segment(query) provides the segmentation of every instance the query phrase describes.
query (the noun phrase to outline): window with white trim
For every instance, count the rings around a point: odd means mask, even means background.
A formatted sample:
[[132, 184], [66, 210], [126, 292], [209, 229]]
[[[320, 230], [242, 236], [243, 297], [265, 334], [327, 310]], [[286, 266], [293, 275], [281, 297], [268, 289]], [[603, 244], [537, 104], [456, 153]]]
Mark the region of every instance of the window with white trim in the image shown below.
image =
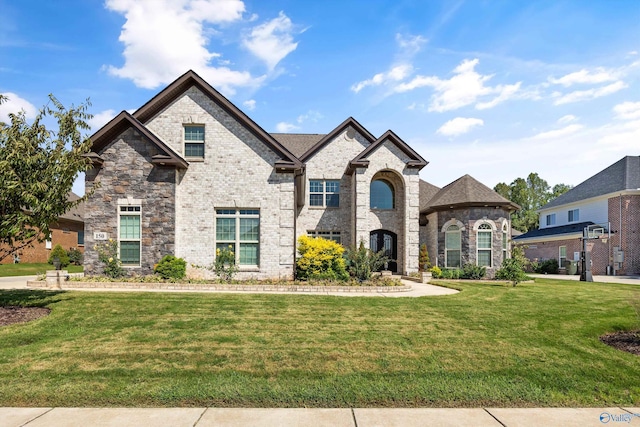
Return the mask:
[[311, 237], [320, 237], [329, 240], [333, 240], [340, 244], [341, 244], [341, 232], [339, 231], [325, 231], [313, 230], [309, 230], [308, 232], [307, 230], [307, 235]]
[[555, 214], [550, 214], [546, 215], [546, 225], [548, 226], [557, 224], [556, 223], [556, 214], [554, 213]]
[[560, 246], [559, 249], [559, 267], [563, 268], [567, 259], [566, 253], [567, 255], [566, 246]]
[[140, 266], [141, 260], [141, 206], [119, 206], [118, 231], [119, 257], [123, 266]]
[[235, 255], [236, 264], [242, 266], [259, 266], [260, 226], [260, 209], [217, 209], [215, 221], [216, 229], [216, 249], [230, 249]]
[[568, 222], [578, 222], [579, 220], [579, 209], [568, 210]]
[[450, 225], [445, 232], [445, 267], [450, 268], [461, 268], [461, 231], [459, 226], [455, 225]]
[[503, 261], [507, 259], [508, 257], [508, 241], [507, 224], [505, 223], [502, 228], [502, 249]]
[[309, 204], [313, 207], [339, 207], [340, 189], [340, 180], [309, 180]]
[[484, 223], [478, 227], [477, 236], [477, 265], [479, 266], [492, 267], [492, 228], [490, 224]]
[[186, 158], [204, 158], [204, 125], [184, 125], [184, 153]]

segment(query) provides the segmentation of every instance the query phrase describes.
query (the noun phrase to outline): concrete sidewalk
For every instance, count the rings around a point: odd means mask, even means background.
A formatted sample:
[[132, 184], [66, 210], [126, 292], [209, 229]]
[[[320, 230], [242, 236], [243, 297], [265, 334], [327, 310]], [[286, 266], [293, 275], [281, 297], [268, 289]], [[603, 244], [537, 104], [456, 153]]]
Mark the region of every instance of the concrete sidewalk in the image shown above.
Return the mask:
[[[607, 283], [630, 284], [640, 285], [640, 276], [605, 276], [599, 275], [597, 276], [593, 276], [593, 282], [598, 283]], [[549, 275], [545, 274], [529, 274], [527, 275], [534, 278], [549, 279], [559, 280], [580, 281], [580, 275], [565, 275], [553, 274]]]
[[384, 408], [313, 408], [145, 408], [6, 408], [0, 408], [0, 427], [155, 427], [238, 427], [242, 426], [269, 427], [315, 426], [348, 427], [373, 427], [464, 426], [483, 427], [520, 426], [524, 427], [543, 426], [583, 427], [609, 425], [621, 425], [640, 426], [640, 408], [619, 407], [601, 408]]

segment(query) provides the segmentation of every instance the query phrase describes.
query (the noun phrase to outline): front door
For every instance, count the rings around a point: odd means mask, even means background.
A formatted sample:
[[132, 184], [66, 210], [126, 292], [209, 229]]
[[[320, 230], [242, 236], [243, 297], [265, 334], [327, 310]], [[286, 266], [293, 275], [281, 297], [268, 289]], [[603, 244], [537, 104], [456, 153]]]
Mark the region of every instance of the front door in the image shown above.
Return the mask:
[[375, 230], [370, 233], [370, 249], [376, 252], [383, 250], [385, 254], [390, 260], [387, 269], [393, 272], [397, 272], [397, 235], [391, 231], [385, 230]]

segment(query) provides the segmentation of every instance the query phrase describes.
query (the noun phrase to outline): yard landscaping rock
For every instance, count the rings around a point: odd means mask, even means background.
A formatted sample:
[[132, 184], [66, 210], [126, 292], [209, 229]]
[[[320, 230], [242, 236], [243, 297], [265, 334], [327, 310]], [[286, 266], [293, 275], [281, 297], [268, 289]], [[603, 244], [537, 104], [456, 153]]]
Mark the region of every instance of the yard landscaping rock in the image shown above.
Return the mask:
[[6, 307], [0, 307], [0, 326], [4, 326], [19, 323], [23, 323], [38, 319], [38, 318], [46, 316], [50, 313], [51, 309], [40, 307], [28, 307], [8, 306]]
[[602, 342], [619, 350], [625, 351], [636, 355], [640, 355], [640, 331], [624, 331], [603, 335], [600, 339]]

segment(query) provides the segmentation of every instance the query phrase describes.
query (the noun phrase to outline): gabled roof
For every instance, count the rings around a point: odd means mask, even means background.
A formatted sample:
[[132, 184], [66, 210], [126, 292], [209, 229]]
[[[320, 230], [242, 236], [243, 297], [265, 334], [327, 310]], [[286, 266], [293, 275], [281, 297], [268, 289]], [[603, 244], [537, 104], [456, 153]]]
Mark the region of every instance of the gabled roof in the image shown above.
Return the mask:
[[123, 111], [104, 126], [91, 137], [92, 145], [92, 152], [86, 155], [96, 163], [101, 164], [102, 159], [99, 156], [100, 152], [115, 138], [120, 134], [129, 128], [132, 127], [154, 144], [162, 154], [153, 156], [153, 162], [162, 164], [173, 165], [183, 168], [188, 168], [188, 162], [156, 136], [141, 123], [126, 111]]
[[195, 86], [232, 117], [247, 128], [251, 133], [269, 147], [282, 158], [276, 162], [276, 168], [283, 169], [301, 169], [303, 163], [284, 146], [258, 125], [249, 117], [192, 70], [189, 70], [159, 93], [136, 111], [132, 115], [142, 123], [146, 123], [164, 108], [173, 102], [188, 89]]
[[429, 201], [439, 192], [440, 188], [425, 181], [421, 179], [419, 182], [419, 203], [420, 211], [425, 210], [429, 205]]
[[357, 157], [350, 161], [347, 172], [350, 173], [357, 167], [368, 167], [369, 163], [368, 157], [387, 141], [392, 143], [407, 155], [410, 159], [407, 163], [407, 167], [421, 169], [429, 163], [423, 158], [408, 145], [392, 131], [389, 130], [381, 136], [358, 155]]
[[437, 210], [470, 206], [501, 206], [513, 211], [521, 208], [518, 205], [510, 201], [491, 189], [467, 174], [444, 187], [435, 194], [427, 204], [427, 206], [423, 208], [421, 203], [421, 213], [429, 213]]
[[573, 235], [577, 234], [582, 235], [585, 228], [590, 225], [596, 225], [592, 222], [589, 221], [585, 222], [577, 223], [554, 227], [550, 227], [532, 230], [530, 230], [526, 233], [513, 237], [514, 240], [535, 239], [541, 239], [561, 236], [566, 235]]
[[[82, 202], [58, 217], [61, 219], [79, 222], [84, 222], [84, 202]], [[70, 191], [67, 196], [67, 201], [77, 201], [81, 197]]]
[[599, 196], [626, 190], [633, 190], [640, 189], [640, 156], [627, 156], [610, 166], [573, 188], [567, 192], [551, 201], [540, 209], [542, 210]]
[[299, 158], [307, 151], [310, 149], [326, 136], [325, 134], [314, 134], [284, 133], [271, 133], [271, 136], [288, 149], [292, 153]]
[[348, 127], [352, 127], [357, 132], [361, 134], [369, 143], [373, 143], [375, 141], [375, 137], [371, 133], [352, 117], [349, 117], [329, 133], [325, 135], [303, 153], [299, 157], [302, 162], [306, 162], [310, 158], [322, 148]]

